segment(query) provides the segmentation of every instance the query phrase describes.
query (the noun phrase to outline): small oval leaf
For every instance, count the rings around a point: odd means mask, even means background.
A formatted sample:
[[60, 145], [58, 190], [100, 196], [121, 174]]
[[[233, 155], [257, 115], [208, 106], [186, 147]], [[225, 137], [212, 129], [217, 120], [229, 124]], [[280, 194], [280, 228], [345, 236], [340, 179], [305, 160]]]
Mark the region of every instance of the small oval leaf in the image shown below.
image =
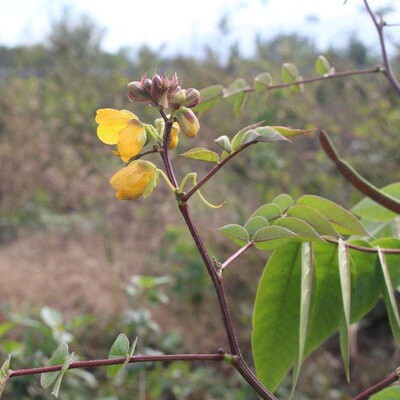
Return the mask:
[[329, 74], [331, 70], [331, 67], [329, 62], [324, 55], [319, 55], [317, 58], [315, 65], [316, 72], [320, 75], [323, 76]]
[[[125, 334], [119, 334], [117, 338], [114, 342], [110, 350], [108, 358], [110, 359], [115, 358], [126, 357], [129, 353], [129, 341]], [[111, 365], [107, 367], [107, 375], [110, 377], [115, 377], [120, 371], [123, 367], [122, 363], [115, 365]]]
[[[67, 360], [68, 356], [68, 345], [65, 343], [61, 343], [51, 357], [46, 365], [48, 366], [63, 365], [66, 360]], [[42, 387], [45, 388], [49, 387], [57, 378], [61, 371], [50, 372], [41, 374], [40, 382]]]
[[254, 82], [254, 86], [257, 92], [261, 92], [266, 90], [267, 88], [268, 90], [268, 86], [272, 84], [272, 77], [270, 73], [266, 72], [264, 72], [255, 77]]
[[296, 234], [285, 228], [277, 226], [267, 226], [269, 227], [262, 228], [255, 232], [252, 239], [255, 245], [255, 247], [261, 250], [271, 250], [276, 249], [288, 243]]
[[277, 196], [272, 200], [272, 203], [276, 204], [280, 207], [282, 212], [286, 212], [289, 208], [290, 207], [294, 205], [294, 202], [291, 196], [287, 194], [281, 194]]
[[182, 154], [180, 155], [189, 158], [207, 162], [217, 163], [219, 162], [219, 158], [218, 154], [212, 151], [205, 148], [198, 147], [189, 150]]
[[219, 228], [219, 230], [223, 236], [224, 236], [232, 241], [236, 244], [240, 246], [242, 246], [249, 242], [249, 235], [246, 229], [243, 227], [237, 224], [230, 224], [223, 227]]
[[276, 204], [270, 203], [266, 203], [268, 204], [263, 205], [256, 210], [251, 216], [252, 217], [259, 216], [263, 217], [269, 221], [277, 218], [281, 216], [281, 208]]
[[266, 218], [259, 216], [254, 216], [256, 217], [252, 217], [245, 223], [244, 227], [248, 232], [251, 237], [257, 230], [258, 230], [264, 227], [269, 226], [268, 220]]

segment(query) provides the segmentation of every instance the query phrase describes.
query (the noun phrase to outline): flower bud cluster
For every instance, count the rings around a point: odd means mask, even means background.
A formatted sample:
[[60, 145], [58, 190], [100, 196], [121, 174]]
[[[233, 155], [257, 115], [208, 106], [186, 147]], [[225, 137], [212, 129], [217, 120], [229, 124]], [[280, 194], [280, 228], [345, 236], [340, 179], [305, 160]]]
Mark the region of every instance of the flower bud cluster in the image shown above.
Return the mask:
[[156, 74], [150, 79], [144, 75], [140, 81], [133, 81], [128, 84], [128, 98], [132, 101], [148, 103], [163, 110], [168, 109], [174, 111], [184, 107], [191, 108], [196, 106], [200, 100], [200, 94], [195, 88], [183, 89], [181, 88], [177, 74], [176, 73], [171, 77], [165, 74], [161, 75]]

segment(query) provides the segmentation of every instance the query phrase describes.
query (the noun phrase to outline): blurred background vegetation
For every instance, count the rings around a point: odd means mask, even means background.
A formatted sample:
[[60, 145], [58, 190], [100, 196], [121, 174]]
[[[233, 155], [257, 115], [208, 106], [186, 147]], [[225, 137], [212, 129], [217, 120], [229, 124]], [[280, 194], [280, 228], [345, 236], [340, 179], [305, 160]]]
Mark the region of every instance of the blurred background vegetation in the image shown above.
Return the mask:
[[[146, 106], [129, 103], [126, 97], [126, 83], [155, 72], [178, 73], [184, 87], [202, 88], [217, 83], [227, 86], [237, 78], [244, 78], [249, 84], [257, 74], [268, 70], [278, 82], [281, 63], [296, 63], [304, 77], [315, 75], [314, 62], [319, 53], [311, 41], [296, 35], [280, 36], [268, 41], [257, 40], [255, 56], [246, 59], [233, 45], [225, 62], [210, 48], [202, 60], [184, 56], [163, 56], [147, 47], [110, 54], [101, 50], [102, 30], [86, 17], [73, 20], [67, 17], [56, 22], [46, 42], [40, 45], [11, 48], [0, 46], [0, 303], [0, 356], [13, 355], [12, 368], [40, 366], [44, 364], [59, 342], [67, 341], [80, 358], [104, 358], [118, 333], [123, 332], [132, 338], [139, 336], [137, 353], [166, 352], [214, 352], [227, 345], [213, 291], [200, 259], [175, 208], [175, 200], [161, 182], [150, 199], [131, 202], [116, 201], [108, 180], [122, 165], [97, 138], [94, 117], [97, 108], [129, 108], [148, 124], [158, 117], [154, 110]], [[195, 142], [182, 139], [176, 152], [176, 168], [180, 177], [195, 169], [200, 177], [208, 167], [194, 161], [181, 160], [178, 155], [190, 147], [204, 146], [216, 150], [213, 140], [222, 135], [232, 136], [242, 127], [261, 120], [272, 125], [283, 125], [301, 128], [322, 127], [329, 133], [343, 156], [378, 187], [400, 180], [397, 126], [400, 121], [399, 100], [382, 75], [328, 81], [307, 86], [304, 94], [294, 95], [287, 90], [277, 90], [261, 95], [251, 95], [241, 116], [234, 118], [229, 102], [223, 103], [201, 118], [201, 132]], [[217, 234], [216, 228], [228, 223], [243, 223], [254, 209], [284, 191], [295, 198], [305, 193], [322, 195], [350, 208], [362, 196], [342, 179], [319, 147], [316, 135], [295, 139], [292, 144], [272, 144], [256, 146], [244, 153], [204, 188], [204, 194], [213, 204], [227, 200], [227, 204], [217, 212], [192, 199], [195, 217], [209, 244], [209, 253], [224, 261], [235, 249]], [[234, 371], [219, 365], [171, 363], [163, 365], [131, 365], [117, 380], [107, 380], [103, 369], [67, 372], [60, 397], [64, 399], [256, 399]], [[346, 385], [338, 353], [338, 341], [334, 337], [305, 364], [297, 399], [344, 399], [386, 375], [398, 361], [383, 312], [378, 306], [367, 318], [358, 335], [360, 352], [353, 360], [353, 382]], [[258, 279], [266, 262], [266, 255], [252, 251], [241, 258], [226, 274], [228, 293], [244, 353], [251, 364], [250, 338], [252, 306]], [[354, 36], [343, 49], [329, 49], [325, 54], [337, 71], [376, 66], [380, 58]], [[11, 380], [4, 397], [23, 399], [47, 399], [51, 395], [40, 388], [37, 376]], [[288, 397], [289, 378], [277, 395]], [[400, 50], [398, 42], [392, 63], [399, 66]]]

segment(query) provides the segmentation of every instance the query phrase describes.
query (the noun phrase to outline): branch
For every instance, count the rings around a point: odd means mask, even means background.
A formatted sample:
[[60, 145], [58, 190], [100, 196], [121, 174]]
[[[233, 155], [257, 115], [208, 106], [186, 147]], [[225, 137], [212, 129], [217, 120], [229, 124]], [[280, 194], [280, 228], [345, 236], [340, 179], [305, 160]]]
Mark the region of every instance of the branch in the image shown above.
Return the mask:
[[[376, 66], [378, 67], [372, 68], [348, 71], [339, 72], [327, 75], [313, 77], [300, 80], [296, 80], [295, 82], [290, 83], [286, 83], [271, 85], [267, 86], [267, 90], [271, 90], [288, 87], [293, 86], [300, 84], [305, 84], [337, 78], [355, 75], [361, 75], [375, 73], [384, 72], [380, 66]], [[256, 91], [255, 87], [247, 92], [252, 92]]]
[[365, 400], [367, 399], [372, 395], [378, 392], [387, 387], [393, 383], [399, 380], [400, 374], [400, 368], [398, 368], [395, 373], [393, 373], [378, 383], [372, 386], [353, 398], [352, 400]]
[[325, 131], [321, 131], [319, 138], [323, 149], [328, 156], [335, 164], [338, 170], [349, 183], [360, 191], [365, 195], [384, 207], [400, 215], [400, 202], [395, 198], [384, 193], [356, 172], [354, 168], [350, 166], [347, 162], [340, 158], [333, 144]]
[[[139, 355], [130, 357], [129, 363], [161, 362], [168, 361], [223, 361], [226, 355], [222, 351], [215, 354], [185, 354], [163, 355]], [[126, 357], [119, 357], [117, 358], [81, 361], [71, 363], [68, 369], [86, 368], [122, 364], [126, 361]], [[14, 370], [9, 372], [9, 378], [20, 376], [40, 374], [49, 372], [60, 371], [63, 365], [56, 365], [54, 366], [49, 366], [25, 369]]]
[[245, 246], [241, 247], [238, 251], [231, 256], [220, 266], [220, 270], [222, 271], [241, 255], [251, 247], [253, 246], [254, 242], [250, 241], [252, 242], [248, 242]]
[[393, 73], [390, 64], [387, 52], [383, 29], [385, 25], [384, 21], [378, 21], [376, 17], [372, 11], [367, 0], [363, 0], [366, 9], [378, 33], [381, 50], [382, 57], [384, 68], [383, 72], [386, 77], [391, 84], [395, 90], [400, 96], [400, 85]]
[[[353, 244], [349, 243], [346, 242], [346, 245], [348, 248], [363, 252], [370, 253], [376, 253], [378, 252], [377, 248], [371, 247], [366, 247]], [[381, 249], [382, 252], [386, 254], [400, 254], [400, 249], [396, 249], [384, 248], [386, 249]], [[338, 244], [338, 241], [335, 239], [324, 237], [324, 240], [329, 243]]]
[[188, 192], [181, 195], [180, 199], [182, 203], [186, 203], [193, 194], [194, 194], [206, 183], [227, 163], [234, 157], [248, 147], [253, 144], [258, 143], [257, 141], [252, 141], [247, 143], [242, 146], [237, 150], [231, 153], [224, 159], [220, 162], [201, 180]]

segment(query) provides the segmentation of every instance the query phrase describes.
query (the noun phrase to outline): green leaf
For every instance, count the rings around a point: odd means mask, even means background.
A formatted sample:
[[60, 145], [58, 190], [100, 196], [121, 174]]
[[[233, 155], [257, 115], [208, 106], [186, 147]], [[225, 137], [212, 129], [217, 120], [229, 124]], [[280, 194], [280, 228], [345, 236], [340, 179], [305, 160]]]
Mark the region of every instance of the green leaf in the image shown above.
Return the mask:
[[[63, 365], [66, 360], [67, 360], [68, 356], [68, 345], [65, 343], [61, 343], [56, 350], [46, 365], [49, 366]], [[60, 375], [60, 371], [50, 372], [41, 374], [40, 382], [42, 387], [45, 388], [49, 387], [57, 378]]]
[[349, 331], [350, 323], [351, 301], [350, 265], [348, 249], [344, 241], [340, 237], [338, 247], [338, 256], [339, 274], [341, 287], [342, 301], [342, 314], [340, 324], [340, 345], [347, 381], [350, 381], [349, 358], [350, 353], [349, 350]]
[[276, 142], [283, 141], [290, 142], [290, 140], [288, 139], [274, 128], [270, 126], [265, 126], [261, 127], [255, 128], [255, 130], [260, 136], [261, 137], [257, 140], [260, 142]]
[[247, 87], [246, 82], [242, 79], [238, 79], [229, 86], [225, 92], [223, 97], [233, 102], [233, 110], [235, 115], [238, 116], [240, 115], [243, 109], [245, 102], [247, 98], [247, 93], [243, 92]]
[[[391, 221], [398, 215], [394, 212], [389, 210], [372, 200], [367, 197], [364, 198], [352, 208], [352, 212], [353, 212], [358, 216], [369, 220], [376, 221]], [[380, 191], [385, 194], [395, 199], [400, 200], [400, 181], [383, 187]]]
[[322, 76], [329, 74], [331, 70], [331, 67], [329, 62], [324, 55], [319, 55], [316, 60], [315, 67], [317, 73]]
[[268, 220], [266, 218], [259, 216], [254, 216], [256, 217], [252, 217], [245, 223], [244, 227], [248, 232], [251, 237], [257, 230], [258, 230], [267, 226], [269, 226]]
[[313, 257], [312, 244], [308, 243], [302, 243], [301, 270], [301, 283], [300, 306], [299, 333], [299, 348], [297, 358], [294, 367], [292, 383], [291, 397], [293, 396], [297, 383], [301, 367], [304, 357], [304, 353], [310, 312], [312, 288], [313, 264]]
[[13, 328], [16, 325], [12, 322], [6, 322], [1, 324], [0, 325], [0, 337], [1, 337], [6, 334], [9, 330]]
[[[355, 323], [363, 317], [367, 311], [371, 309], [377, 302], [381, 295], [382, 281], [380, 268], [377, 263], [378, 257], [376, 253], [368, 253], [355, 250], [350, 248], [349, 253], [351, 269], [352, 288], [351, 309], [351, 323]], [[372, 248], [372, 245], [368, 242], [364, 240], [352, 240], [347, 243]]]
[[215, 140], [215, 143], [225, 151], [225, 152], [230, 153], [232, 152], [232, 147], [229, 138], [225, 135], [223, 136], [221, 136]]
[[297, 200], [296, 205], [303, 205], [312, 208], [325, 216], [339, 234], [369, 236], [368, 233], [359, 221], [353, 214], [342, 207], [331, 201], [315, 195], [306, 195], [301, 197]]
[[274, 391], [292, 365], [298, 353], [299, 322], [300, 314], [299, 301], [300, 303], [301, 261], [302, 254], [300, 243], [290, 243], [272, 254], [265, 268], [258, 286], [253, 314], [252, 351], [258, 378], [269, 390]]
[[[386, 266], [387, 265], [393, 287], [398, 288], [400, 285], [400, 275], [399, 260], [400, 254], [393, 254], [385, 253]], [[380, 238], [371, 242], [372, 247], [380, 247], [383, 249], [395, 249], [400, 250], [400, 239], [392, 238]]]
[[256, 210], [251, 216], [252, 217], [259, 216], [263, 217], [269, 221], [273, 219], [275, 219], [281, 216], [281, 208], [276, 204], [270, 203], [266, 203], [268, 204], [263, 205]]
[[212, 151], [205, 148], [199, 147], [197, 147], [189, 150], [182, 154], [181, 155], [188, 158], [204, 161], [208, 162], [217, 163], [219, 162], [219, 158], [218, 154]]
[[299, 75], [299, 73], [297, 67], [293, 64], [289, 63], [285, 63], [282, 65], [281, 72], [281, 76], [284, 83], [290, 83], [294, 82], [298, 79]]
[[56, 380], [51, 393], [54, 397], [58, 398], [58, 396], [61, 385], [62, 380], [71, 363], [73, 359], [74, 353], [71, 353], [67, 358], [63, 364], [61, 370], [58, 374], [56, 378]]
[[47, 326], [51, 328], [52, 330], [56, 329], [60, 329], [61, 326], [62, 328], [63, 322], [61, 314], [57, 311], [49, 307], [45, 306], [41, 308], [40, 313], [41, 317]]
[[238, 79], [229, 85], [229, 86], [225, 91], [223, 97], [226, 99], [233, 100], [233, 101], [241, 97], [243, 93], [243, 90], [246, 89], [246, 83], [244, 79]]
[[386, 261], [384, 253], [378, 245], [378, 254], [383, 276], [384, 284], [383, 296], [385, 304], [388, 314], [389, 321], [393, 335], [398, 345], [400, 344], [400, 318], [397, 306], [392, 283]]
[[319, 234], [308, 224], [302, 220], [294, 217], [283, 217], [278, 219], [274, 222], [273, 226], [278, 226], [283, 227], [289, 230], [297, 235], [296, 241], [308, 241], [323, 240]]
[[223, 92], [224, 94], [224, 89], [222, 85], [212, 85], [214, 86], [207, 87], [201, 90], [200, 91], [201, 101], [197, 106], [191, 109], [201, 115], [206, 112], [211, 109], [222, 100]]
[[254, 86], [257, 92], [261, 92], [266, 90], [268, 87], [268, 86], [272, 84], [272, 77], [270, 73], [266, 72], [264, 72], [255, 77], [254, 82]]
[[[109, 359], [124, 357], [127, 357], [129, 354], [129, 341], [125, 334], [119, 334], [117, 338], [114, 342], [110, 350], [108, 358]], [[122, 364], [113, 365], [107, 366], [107, 373], [108, 377], [115, 377], [122, 369], [124, 365]]]
[[240, 246], [242, 246], [249, 242], [249, 235], [246, 229], [243, 227], [237, 224], [230, 224], [223, 227], [219, 228], [219, 230], [223, 236], [224, 236], [232, 241], [236, 244]]
[[300, 219], [308, 223], [312, 227], [313, 227], [318, 234], [323, 235], [335, 237], [338, 235], [335, 230], [328, 220], [324, 215], [310, 207], [300, 205], [296, 205], [289, 208], [287, 212], [287, 216], [291, 217], [295, 217]]
[[3, 364], [0, 370], [0, 399], [4, 389], [9, 376], [10, 368], [11, 355], [9, 355], [7, 359]]
[[261, 250], [272, 250], [282, 246], [288, 243], [297, 234], [285, 228], [278, 226], [267, 226], [269, 227], [262, 228], [255, 232], [251, 240], [254, 242], [255, 247]]
[[263, 122], [262, 120], [261, 122], [247, 126], [241, 129], [233, 138], [231, 142], [231, 151], [235, 151], [242, 145], [243, 139], [246, 134], [248, 131], [261, 126]]
[[302, 135], [316, 132], [316, 129], [308, 129], [308, 130], [289, 128], [290, 127], [276, 126], [271, 126], [271, 128], [275, 130], [285, 137], [288, 138], [294, 137]]
[[282, 212], [286, 212], [288, 208], [294, 205], [294, 202], [291, 196], [287, 194], [281, 194], [277, 196], [272, 200], [272, 203], [276, 204], [280, 207]]
[[371, 400], [398, 400], [400, 397], [400, 387], [390, 387], [384, 389], [378, 393], [374, 395], [369, 398]]
[[[254, 329], [252, 337], [253, 353], [258, 377], [270, 390], [274, 390], [290, 368], [297, 361], [298, 351], [301, 275], [301, 244], [292, 242], [275, 251], [269, 259], [258, 287], [253, 316]], [[342, 294], [339, 273], [337, 244], [317, 241], [313, 243], [314, 261], [313, 285], [304, 356], [308, 354], [339, 329], [343, 307]], [[351, 315], [353, 322], [363, 317], [377, 302], [381, 289], [381, 279], [376, 265], [377, 255], [373, 253], [364, 253], [350, 249], [350, 261], [352, 292]], [[363, 241], [358, 240], [353, 243], [362, 245]]]

